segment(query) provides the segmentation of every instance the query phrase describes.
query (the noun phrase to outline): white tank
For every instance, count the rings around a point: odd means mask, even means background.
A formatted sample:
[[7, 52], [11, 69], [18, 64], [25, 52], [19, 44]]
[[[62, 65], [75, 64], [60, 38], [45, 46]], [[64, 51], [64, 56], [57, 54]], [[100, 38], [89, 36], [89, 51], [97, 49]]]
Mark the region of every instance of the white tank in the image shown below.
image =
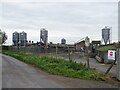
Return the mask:
[[12, 37], [13, 39], [13, 44], [14, 46], [18, 46], [19, 38], [19, 33], [18, 32], [14, 32]]
[[64, 39], [61, 39], [61, 44], [66, 44], [66, 39], [62, 38]]
[[42, 38], [40, 38], [42, 43], [47, 44], [48, 42], [48, 31], [44, 28], [41, 29], [41, 33], [40, 37]]
[[22, 41], [26, 41], [27, 39], [27, 32], [26, 34], [23, 30], [23, 32], [19, 33], [19, 40]]
[[18, 32], [14, 32], [13, 35], [13, 41], [19, 41], [19, 33]]
[[27, 41], [27, 32], [26, 34], [23, 30], [23, 32], [19, 33], [19, 40], [20, 46], [25, 46]]
[[110, 28], [106, 27], [102, 29], [102, 37], [106, 46], [107, 43], [110, 39]]

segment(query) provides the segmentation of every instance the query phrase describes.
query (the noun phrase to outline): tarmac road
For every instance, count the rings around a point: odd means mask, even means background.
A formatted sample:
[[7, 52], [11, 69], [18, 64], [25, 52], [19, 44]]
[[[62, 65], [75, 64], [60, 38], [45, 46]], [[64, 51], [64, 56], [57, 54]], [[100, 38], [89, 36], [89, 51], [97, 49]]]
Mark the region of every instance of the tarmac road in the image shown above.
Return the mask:
[[87, 80], [83, 80], [71, 78], [69, 78], [61, 76], [53, 75], [45, 72], [39, 69], [34, 67], [34, 66], [27, 64], [24, 63], [14, 58], [9, 56], [3, 55], [0, 54], [1, 57], [2, 55], [2, 88], [118, 88], [118, 85], [109, 84], [104, 82], [91, 81]]
[[2, 58], [3, 58], [2, 63], [3, 66], [2, 67], [3, 71], [2, 69], [2, 87], [5, 88], [62, 88], [66, 87], [62, 85], [61, 84], [56, 82], [51, 79], [48, 78], [47, 75], [43, 74], [44, 73], [38, 72], [40, 71], [31, 66], [15, 59], [9, 56], [3, 55]]

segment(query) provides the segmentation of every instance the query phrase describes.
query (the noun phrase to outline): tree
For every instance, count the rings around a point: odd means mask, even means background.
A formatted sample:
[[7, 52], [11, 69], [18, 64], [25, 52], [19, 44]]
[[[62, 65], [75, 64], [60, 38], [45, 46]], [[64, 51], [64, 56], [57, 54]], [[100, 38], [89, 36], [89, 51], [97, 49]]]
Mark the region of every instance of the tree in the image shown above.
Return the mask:
[[7, 36], [5, 32], [0, 30], [0, 44], [6, 43], [4, 42], [7, 40]]

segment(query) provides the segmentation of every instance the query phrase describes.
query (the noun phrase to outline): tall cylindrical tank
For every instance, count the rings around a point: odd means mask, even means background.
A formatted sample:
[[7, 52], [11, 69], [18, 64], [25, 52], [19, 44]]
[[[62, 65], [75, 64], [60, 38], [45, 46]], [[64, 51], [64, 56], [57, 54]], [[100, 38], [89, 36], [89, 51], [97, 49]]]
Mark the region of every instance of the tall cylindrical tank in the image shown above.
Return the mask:
[[19, 33], [19, 41], [21, 46], [25, 46], [26, 45], [27, 37], [27, 32], [26, 34], [23, 30], [23, 32]]
[[19, 40], [22, 41], [26, 41], [27, 39], [27, 32], [26, 34], [23, 30], [23, 32], [19, 33]]
[[13, 35], [12, 39], [13, 37], [13, 44], [14, 46], [18, 46], [19, 38], [19, 33], [18, 32], [14, 32]]
[[64, 39], [61, 39], [61, 44], [66, 44], [66, 39], [62, 38]]
[[106, 46], [107, 43], [110, 39], [110, 28], [106, 27], [102, 29], [102, 37]]
[[48, 42], [48, 31], [46, 29], [42, 28], [41, 31], [41, 41], [45, 44], [49, 43]]

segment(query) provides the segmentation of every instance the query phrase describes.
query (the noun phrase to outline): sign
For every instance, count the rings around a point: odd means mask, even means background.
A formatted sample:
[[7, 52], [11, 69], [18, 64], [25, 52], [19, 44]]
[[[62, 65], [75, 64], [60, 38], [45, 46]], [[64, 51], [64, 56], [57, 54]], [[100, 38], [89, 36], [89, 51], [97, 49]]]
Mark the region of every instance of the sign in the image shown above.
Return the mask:
[[113, 50], [108, 50], [108, 60], [115, 60], [115, 52], [117, 51]]

